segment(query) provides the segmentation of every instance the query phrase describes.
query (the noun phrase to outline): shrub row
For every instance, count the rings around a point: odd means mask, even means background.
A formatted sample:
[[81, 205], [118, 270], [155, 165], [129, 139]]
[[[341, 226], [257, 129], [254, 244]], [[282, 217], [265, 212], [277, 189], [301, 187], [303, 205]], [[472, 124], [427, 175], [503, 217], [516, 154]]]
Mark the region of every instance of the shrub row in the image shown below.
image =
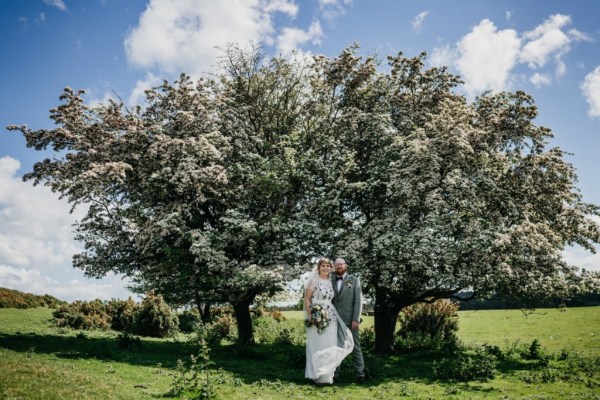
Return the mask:
[[119, 331], [123, 331], [138, 335], [156, 337], [165, 337], [173, 335], [178, 329], [178, 318], [164, 301], [162, 296], [149, 292], [139, 305], [130, 298], [126, 300], [113, 300], [106, 302], [100, 300], [88, 301], [76, 301], [72, 303], [61, 305], [53, 314], [55, 321], [59, 326], [70, 327], [74, 329], [113, 329]]
[[0, 288], [0, 308], [16, 308], [21, 309], [43, 307], [56, 308], [62, 304], [67, 304], [65, 302], [47, 294], [43, 295], [36, 295], [6, 288]]

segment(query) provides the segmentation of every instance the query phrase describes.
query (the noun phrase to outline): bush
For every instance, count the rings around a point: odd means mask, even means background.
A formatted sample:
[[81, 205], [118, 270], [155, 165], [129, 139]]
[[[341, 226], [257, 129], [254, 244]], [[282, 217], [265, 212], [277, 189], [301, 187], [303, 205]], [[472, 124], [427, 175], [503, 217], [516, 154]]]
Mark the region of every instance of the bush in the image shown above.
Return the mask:
[[251, 309], [251, 313], [252, 317], [257, 318], [258, 318], [262, 317], [266, 315], [266, 311], [263, 306], [258, 306], [258, 307]]
[[484, 344], [483, 343], [482, 347], [485, 352], [497, 358], [498, 359], [506, 359], [506, 357], [502, 351], [499, 346], [496, 345]]
[[486, 381], [495, 377], [497, 372], [496, 369], [497, 360], [495, 356], [489, 353], [483, 348], [477, 348], [474, 353], [461, 352], [458, 356], [451, 359], [445, 359], [438, 363], [434, 362], [434, 375], [439, 379], [448, 379], [466, 382], [474, 380], [482, 381]]
[[171, 310], [169, 306], [165, 303], [161, 295], [157, 295], [153, 292], [149, 292], [140, 304], [139, 309], [135, 315], [134, 322], [134, 329], [133, 333], [145, 336], [157, 337], [161, 338], [171, 336], [178, 331], [178, 318]]
[[230, 306], [216, 306], [218, 307], [213, 307], [211, 310], [211, 314], [212, 318], [216, 318], [225, 315], [229, 315], [233, 316], [234, 312], [233, 308]]
[[237, 337], [237, 331], [233, 317], [228, 315], [224, 315], [212, 322], [201, 322], [195, 325], [195, 329], [194, 329], [199, 340], [204, 340], [210, 344], [219, 344], [224, 339], [234, 342]]
[[70, 304], [61, 305], [58, 309], [53, 312], [53, 316], [58, 326], [69, 327], [75, 329], [109, 329], [111, 326], [111, 317], [106, 311], [105, 303], [98, 299], [93, 301], [76, 301]]
[[106, 305], [106, 311], [111, 317], [111, 329], [119, 331], [126, 331], [130, 332], [134, 330], [135, 315], [140, 307], [130, 297], [128, 300], [111, 299]]
[[234, 342], [237, 337], [237, 328], [236, 321], [232, 314], [224, 314], [214, 320], [209, 326], [212, 336], [220, 339], [224, 339], [229, 340]]
[[410, 351], [423, 349], [434, 350], [444, 349], [450, 347], [455, 347], [458, 341], [456, 333], [458, 330], [458, 306], [453, 302], [446, 300], [439, 300], [432, 303], [420, 303], [404, 308], [401, 312], [401, 327], [397, 333], [395, 344], [398, 349], [406, 350]]
[[360, 342], [362, 350], [366, 352], [370, 352], [374, 349], [375, 343], [375, 334], [374, 329], [372, 326], [361, 330], [360, 333]]
[[540, 360], [543, 356], [540, 342], [536, 339], [534, 339], [529, 347], [528, 351], [525, 355], [524, 353], [525, 358], [526, 358], [534, 360]]
[[275, 343], [280, 344], [290, 345], [297, 344], [303, 344], [304, 338], [304, 332], [301, 334], [296, 331], [293, 327], [289, 328], [284, 327], [278, 331], [278, 335], [275, 340]]
[[253, 318], [252, 322], [253, 324], [254, 333], [255, 341], [258, 343], [274, 343], [277, 339], [280, 328], [279, 324], [273, 319], [268, 317], [261, 317], [259, 318]]
[[288, 320], [280, 310], [274, 310], [270, 312], [270, 315], [273, 319], [279, 323]]
[[194, 308], [195, 309], [185, 310], [182, 313], [178, 314], [179, 328], [182, 332], [190, 333], [194, 331], [196, 326], [201, 320], [200, 314], [198, 310]]

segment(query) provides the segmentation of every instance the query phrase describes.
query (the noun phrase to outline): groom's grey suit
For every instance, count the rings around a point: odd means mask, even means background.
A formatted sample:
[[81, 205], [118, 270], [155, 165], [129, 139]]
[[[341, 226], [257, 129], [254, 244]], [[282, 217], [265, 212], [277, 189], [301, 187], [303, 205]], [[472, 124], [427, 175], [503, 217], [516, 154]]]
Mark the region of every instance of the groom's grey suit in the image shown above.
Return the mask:
[[[354, 342], [354, 348], [352, 354], [354, 367], [358, 377], [364, 377], [364, 362], [359, 339], [359, 329], [352, 329], [352, 321], [360, 322], [360, 315], [362, 307], [362, 295], [359, 278], [346, 273], [338, 291], [338, 284], [335, 273], [332, 279], [334, 293], [333, 304], [342, 320], [351, 330]], [[335, 374], [336, 377], [339, 372], [339, 366]]]

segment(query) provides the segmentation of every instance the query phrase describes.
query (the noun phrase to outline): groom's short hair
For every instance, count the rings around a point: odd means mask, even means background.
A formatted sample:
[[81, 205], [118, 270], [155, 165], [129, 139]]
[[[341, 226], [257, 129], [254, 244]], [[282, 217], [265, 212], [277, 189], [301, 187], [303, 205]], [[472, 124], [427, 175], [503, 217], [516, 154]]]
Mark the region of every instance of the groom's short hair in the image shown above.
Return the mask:
[[339, 257], [335, 259], [334, 265], [337, 264], [347, 264], [345, 260], [343, 258], [339, 258]]

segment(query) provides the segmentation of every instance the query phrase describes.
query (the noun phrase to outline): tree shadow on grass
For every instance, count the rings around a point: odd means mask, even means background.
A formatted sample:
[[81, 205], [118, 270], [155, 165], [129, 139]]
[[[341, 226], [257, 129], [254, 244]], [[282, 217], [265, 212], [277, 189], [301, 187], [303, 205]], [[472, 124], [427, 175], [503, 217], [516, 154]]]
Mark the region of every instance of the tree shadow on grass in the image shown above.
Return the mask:
[[193, 349], [192, 344], [170, 341], [150, 341], [142, 340], [140, 345], [131, 349], [123, 349], [119, 347], [117, 337], [78, 337], [58, 335], [42, 335], [33, 333], [16, 335], [0, 333], [0, 347], [19, 352], [32, 352], [38, 354], [52, 354], [60, 358], [71, 359], [94, 359], [119, 362], [135, 365], [146, 366], [156, 366], [159, 362], [163, 367], [172, 368], [176, 366], [177, 359], [188, 358]]
[[[77, 337], [62, 335], [16, 334], [0, 334], [0, 347], [19, 352], [33, 352], [37, 354], [52, 354], [60, 358], [71, 359], [96, 359], [142, 366], [159, 366], [169, 369], [175, 368], [178, 359], [189, 360], [189, 355], [198, 351], [192, 343], [163, 340], [142, 339], [140, 346], [129, 349], [120, 348], [116, 337]], [[239, 347], [235, 345], [211, 345], [210, 357], [215, 369], [226, 371], [245, 384], [261, 384], [265, 382], [278, 382], [305, 385], [311, 382], [304, 378], [305, 358], [305, 349], [303, 345], [281, 344], [260, 344], [253, 347]], [[365, 357], [368, 380], [362, 385], [372, 387], [389, 382], [420, 381], [424, 383], [436, 382], [443, 385], [456, 386], [455, 382], [435, 378], [433, 371], [434, 362], [441, 360], [442, 355], [427, 353], [416, 353], [388, 356], [377, 356], [366, 352]], [[342, 363], [340, 379], [336, 382], [336, 386], [344, 387], [355, 384], [355, 376], [350, 356]], [[515, 361], [500, 362], [498, 370], [503, 373], [532, 368], [526, 364]], [[470, 390], [478, 390], [474, 381], [473, 384], [458, 384], [468, 386]]]

